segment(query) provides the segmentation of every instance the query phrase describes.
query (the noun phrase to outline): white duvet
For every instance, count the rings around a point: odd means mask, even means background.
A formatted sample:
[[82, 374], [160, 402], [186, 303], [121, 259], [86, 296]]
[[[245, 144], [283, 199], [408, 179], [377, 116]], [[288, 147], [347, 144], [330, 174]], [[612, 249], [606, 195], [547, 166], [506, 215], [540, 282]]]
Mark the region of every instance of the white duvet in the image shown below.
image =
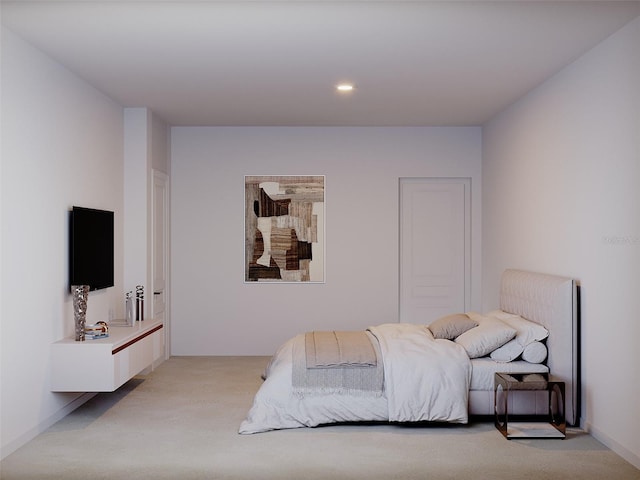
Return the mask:
[[247, 434], [287, 428], [310, 427], [328, 423], [366, 421], [392, 421], [396, 422], [435, 421], [462, 423], [468, 422], [468, 394], [471, 377], [471, 363], [464, 349], [453, 342], [434, 338], [429, 329], [422, 325], [392, 323], [368, 328], [379, 343], [384, 369], [384, 395], [340, 394], [294, 395], [292, 387], [292, 364], [297, 341], [304, 345], [304, 335], [298, 335], [284, 344], [275, 354], [265, 372], [266, 379], [257, 393], [247, 417], [240, 426], [239, 433]]

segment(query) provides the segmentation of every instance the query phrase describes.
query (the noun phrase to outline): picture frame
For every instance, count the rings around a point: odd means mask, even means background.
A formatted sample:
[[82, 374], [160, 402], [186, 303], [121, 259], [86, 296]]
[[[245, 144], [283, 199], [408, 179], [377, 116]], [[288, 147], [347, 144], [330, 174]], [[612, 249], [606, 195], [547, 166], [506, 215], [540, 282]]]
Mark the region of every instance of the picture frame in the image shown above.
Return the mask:
[[265, 175], [245, 175], [245, 283], [325, 283], [325, 175], [283, 175], [279, 176]]

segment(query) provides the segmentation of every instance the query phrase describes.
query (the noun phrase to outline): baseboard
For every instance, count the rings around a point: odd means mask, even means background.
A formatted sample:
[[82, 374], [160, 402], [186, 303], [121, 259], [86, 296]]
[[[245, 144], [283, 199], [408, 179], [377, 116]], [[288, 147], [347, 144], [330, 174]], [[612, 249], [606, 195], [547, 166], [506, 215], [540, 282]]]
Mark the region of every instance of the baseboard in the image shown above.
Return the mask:
[[596, 439], [635, 467], [640, 469], [640, 456], [636, 455], [601, 431], [590, 423], [583, 420], [581, 423], [585, 426], [582, 428]]
[[5, 445], [0, 445], [0, 460], [5, 458], [46, 430], [60, 420], [85, 403], [97, 394], [94, 392], [88, 392], [78, 397], [48, 418], [16, 439]]

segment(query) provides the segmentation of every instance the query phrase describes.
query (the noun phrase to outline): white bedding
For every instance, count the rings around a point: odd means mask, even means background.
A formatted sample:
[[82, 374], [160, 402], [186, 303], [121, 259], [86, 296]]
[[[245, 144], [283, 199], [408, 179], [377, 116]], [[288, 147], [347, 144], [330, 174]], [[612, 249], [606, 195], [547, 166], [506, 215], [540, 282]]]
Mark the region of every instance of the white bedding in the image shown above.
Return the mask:
[[489, 391], [493, 391], [494, 387], [494, 374], [498, 372], [513, 373], [513, 372], [524, 373], [549, 373], [549, 367], [543, 364], [535, 364], [520, 360], [509, 362], [497, 362], [488, 357], [471, 359], [472, 367], [472, 377], [470, 390]]
[[471, 363], [464, 349], [460, 346], [447, 340], [434, 339], [430, 331], [422, 325], [392, 323], [369, 328], [378, 341], [382, 355], [384, 368], [384, 395], [371, 396], [359, 394], [295, 395], [292, 390], [293, 359], [296, 342], [304, 342], [304, 335], [297, 336], [285, 343], [275, 354], [265, 372], [266, 379], [255, 396], [254, 403], [238, 432], [242, 434], [256, 433], [270, 430], [314, 426], [329, 423], [357, 421], [444, 421], [465, 424], [468, 420], [468, 392], [471, 379]]

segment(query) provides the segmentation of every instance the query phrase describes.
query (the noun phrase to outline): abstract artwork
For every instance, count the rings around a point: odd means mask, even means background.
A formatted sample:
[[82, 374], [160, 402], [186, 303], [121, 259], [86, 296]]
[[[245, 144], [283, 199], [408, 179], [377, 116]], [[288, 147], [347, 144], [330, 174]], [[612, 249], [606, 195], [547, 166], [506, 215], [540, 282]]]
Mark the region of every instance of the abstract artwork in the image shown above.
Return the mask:
[[325, 180], [324, 176], [245, 176], [245, 282], [295, 282], [324, 283], [324, 228]]

